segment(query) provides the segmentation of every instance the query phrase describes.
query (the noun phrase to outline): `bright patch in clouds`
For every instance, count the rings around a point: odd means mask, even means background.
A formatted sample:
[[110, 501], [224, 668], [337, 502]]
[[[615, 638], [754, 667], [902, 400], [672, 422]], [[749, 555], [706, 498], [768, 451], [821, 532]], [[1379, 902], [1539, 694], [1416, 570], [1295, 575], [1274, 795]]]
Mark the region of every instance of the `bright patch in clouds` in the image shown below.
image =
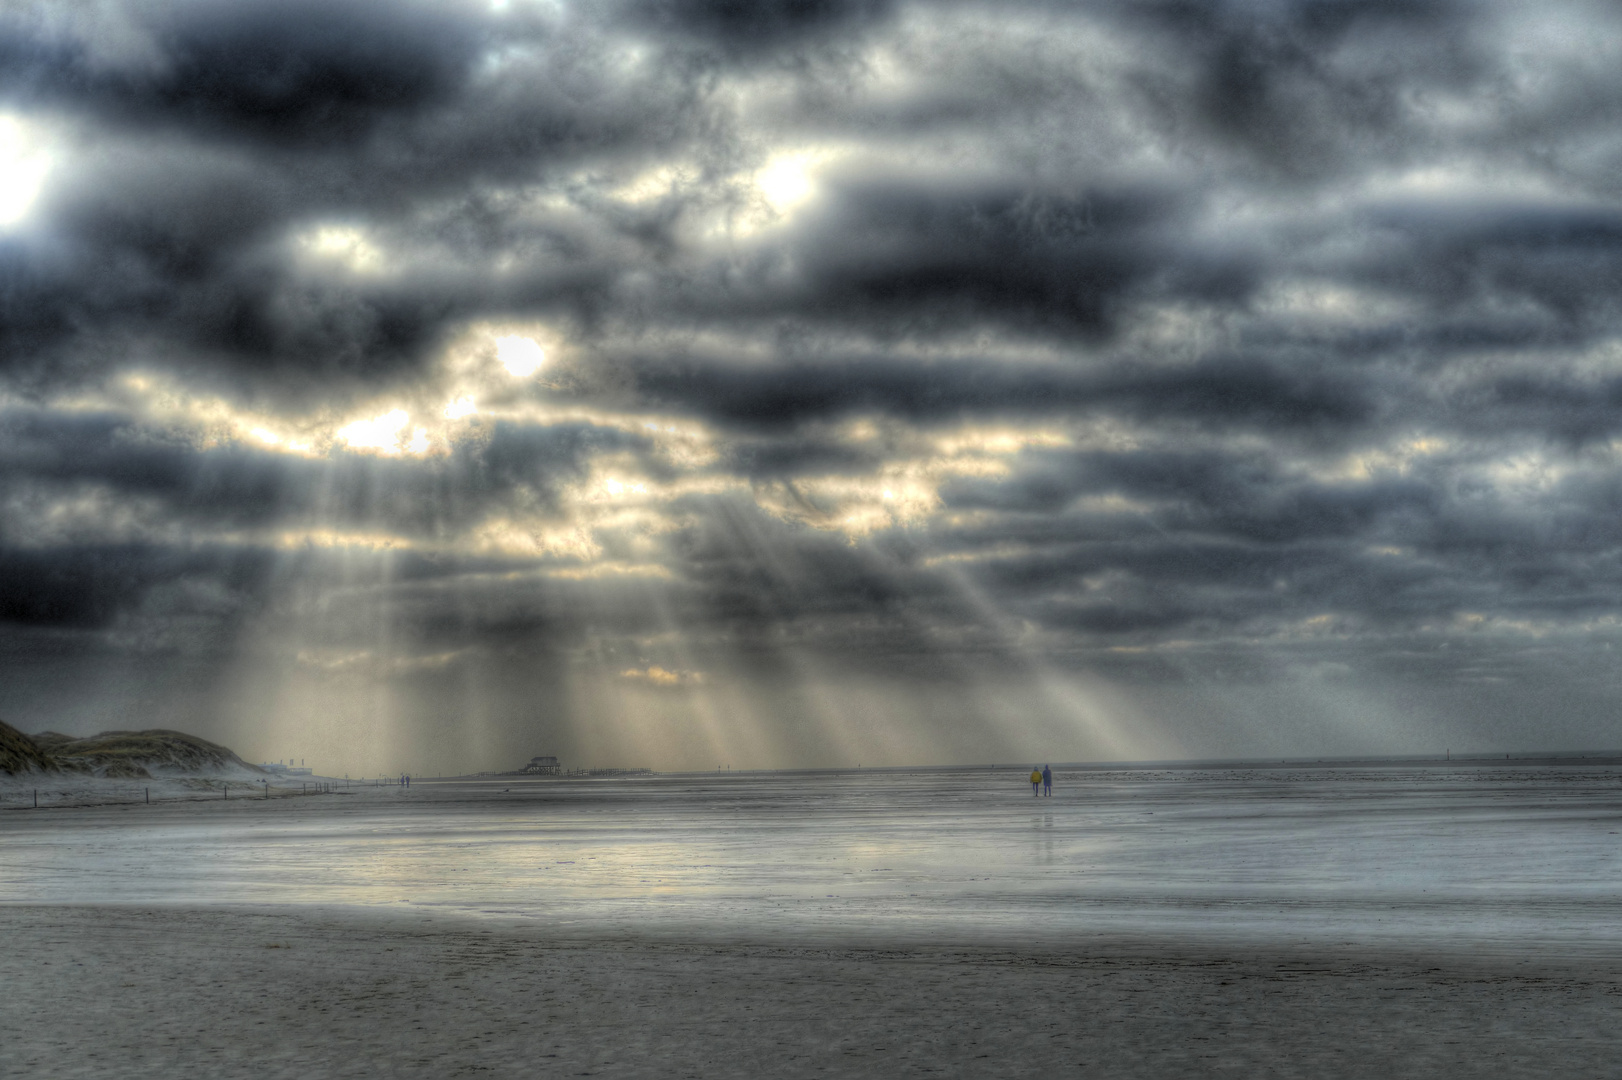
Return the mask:
[[703, 679], [702, 673], [685, 671], [671, 671], [656, 664], [640, 669], [626, 669], [620, 673], [621, 678], [629, 681], [642, 683], [660, 687], [670, 688], [701, 683]]
[[776, 157], [756, 174], [756, 185], [764, 198], [779, 212], [789, 211], [806, 201], [815, 193], [816, 185], [809, 171], [821, 155], [812, 153], [796, 153]]
[[394, 409], [380, 416], [352, 423], [338, 430], [337, 437], [351, 448], [358, 450], [370, 450], [385, 453], [399, 453], [405, 438], [405, 432], [410, 420], [409, 414], [403, 409]]
[[614, 479], [608, 479], [603, 483], [608, 495], [615, 497], [627, 494], [647, 494], [647, 488], [645, 484], [634, 482], [624, 482]]
[[534, 375], [544, 363], [545, 355], [540, 345], [531, 338], [516, 335], [497, 338], [497, 357], [511, 376], [522, 378]]
[[31, 128], [14, 117], [0, 114], [0, 227], [16, 224], [26, 217], [36, 200], [44, 179], [49, 162]]
[[358, 228], [346, 226], [323, 226], [301, 234], [298, 239], [299, 246], [307, 253], [319, 259], [339, 263], [353, 272], [364, 273], [382, 269], [383, 255]]

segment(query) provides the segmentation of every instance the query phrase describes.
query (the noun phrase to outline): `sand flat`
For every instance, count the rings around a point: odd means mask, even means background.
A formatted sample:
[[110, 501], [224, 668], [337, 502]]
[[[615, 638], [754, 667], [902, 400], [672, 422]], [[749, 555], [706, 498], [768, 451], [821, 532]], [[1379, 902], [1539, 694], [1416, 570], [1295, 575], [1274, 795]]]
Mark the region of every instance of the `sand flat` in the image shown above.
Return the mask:
[[660, 1077], [956, 1075], [1425, 1077], [1429, 1076], [1611, 1076], [1619, 1041], [1614, 1021], [1622, 988], [1608, 965], [1306, 949], [1215, 949], [1172, 942], [1116, 942], [1083, 950], [815, 947], [550, 940], [536, 926], [323, 909], [50, 908], [0, 908], [3, 1058], [8, 1076], [233, 1076], [278, 1077], [615, 1075]]
[[686, 941], [1038, 944], [1116, 936], [1271, 943], [1622, 954], [1622, 781], [1613, 769], [1469, 771], [1172, 772], [1062, 777], [1053, 799], [1033, 799], [1004, 773], [663, 779], [638, 782], [431, 784], [304, 798], [223, 800], [0, 812], [0, 903], [284, 904], [425, 908], [482, 917], [535, 919], [561, 934], [593, 938], [624, 933]]
[[1076, 777], [1038, 801], [994, 773], [426, 785], [325, 797], [10, 810], [0, 813], [1, 1073], [28, 1076], [886, 1075], [1279, 1076], [1610, 1075], [1622, 956], [1622, 785], [1609, 769], [1248, 773], [1241, 770]]

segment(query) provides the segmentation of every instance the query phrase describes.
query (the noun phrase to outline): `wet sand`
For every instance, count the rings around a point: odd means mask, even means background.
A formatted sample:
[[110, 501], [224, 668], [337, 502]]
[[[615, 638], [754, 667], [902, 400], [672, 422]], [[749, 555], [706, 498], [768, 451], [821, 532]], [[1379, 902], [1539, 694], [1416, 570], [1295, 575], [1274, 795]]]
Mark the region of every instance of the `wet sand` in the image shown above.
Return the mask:
[[1051, 800], [1005, 790], [1001, 774], [447, 785], [322, 797], [6, 811], [0, 820], [0, 1073], [9, 1076], [705, 1076], [1265, 1076], [1612, 1075], [1622, 967], [1622, 785], [1613, 770], [1224, 771], [1067, 776]]
[[61, 908], [0, 907], [0, 1026], [6, 1075], [35, 1077], [406, 1077], [611, 1075], [641, 1077], [1044, 1075], [1095, 1077], [1270, 1076], [1377, 1077], [1614, 1075], [1620, 983], [1610, 966], [1507, 958], [1117, 942], [1084, 950], [749, 946], [548, 939], [540, 927], [311, 908], [276, 910]]

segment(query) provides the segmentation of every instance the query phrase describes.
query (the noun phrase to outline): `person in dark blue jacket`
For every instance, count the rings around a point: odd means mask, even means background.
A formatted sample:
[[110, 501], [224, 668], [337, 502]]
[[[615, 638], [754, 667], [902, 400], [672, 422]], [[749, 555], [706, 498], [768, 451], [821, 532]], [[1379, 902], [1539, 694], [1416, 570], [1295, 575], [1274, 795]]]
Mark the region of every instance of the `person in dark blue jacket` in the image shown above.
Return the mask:
[[1041, 776], [1043, 788], [1043, 794], [1046, 796], [1051, 796], [1052, 778], [1052, 774], [1049, 766], [1045, 764], [1041, 771]]

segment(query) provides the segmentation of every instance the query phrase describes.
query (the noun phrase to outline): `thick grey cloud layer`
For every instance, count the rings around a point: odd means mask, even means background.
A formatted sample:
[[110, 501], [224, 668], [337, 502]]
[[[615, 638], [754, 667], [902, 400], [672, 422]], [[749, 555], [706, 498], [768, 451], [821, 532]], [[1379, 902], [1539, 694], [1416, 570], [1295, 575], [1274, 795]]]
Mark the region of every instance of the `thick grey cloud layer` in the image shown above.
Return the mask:
[[13, 5], [0, 12], [0, 109], [13, 181], [0, 193], [0, 655], [15, 678], [1, 709], [25, 726], [89, 727], [171, 709], [253, 746], [322, 739], [360, 770], [413, 760], [486, 768], [526, 747], [664, 765], [1158, 755], [1606, 744], [1622, 569], [1622, 128], [1622, 14], [1613, 6], [1368, 2], [1003, 4], [696, 0], [534, 5], [365, 3]]

